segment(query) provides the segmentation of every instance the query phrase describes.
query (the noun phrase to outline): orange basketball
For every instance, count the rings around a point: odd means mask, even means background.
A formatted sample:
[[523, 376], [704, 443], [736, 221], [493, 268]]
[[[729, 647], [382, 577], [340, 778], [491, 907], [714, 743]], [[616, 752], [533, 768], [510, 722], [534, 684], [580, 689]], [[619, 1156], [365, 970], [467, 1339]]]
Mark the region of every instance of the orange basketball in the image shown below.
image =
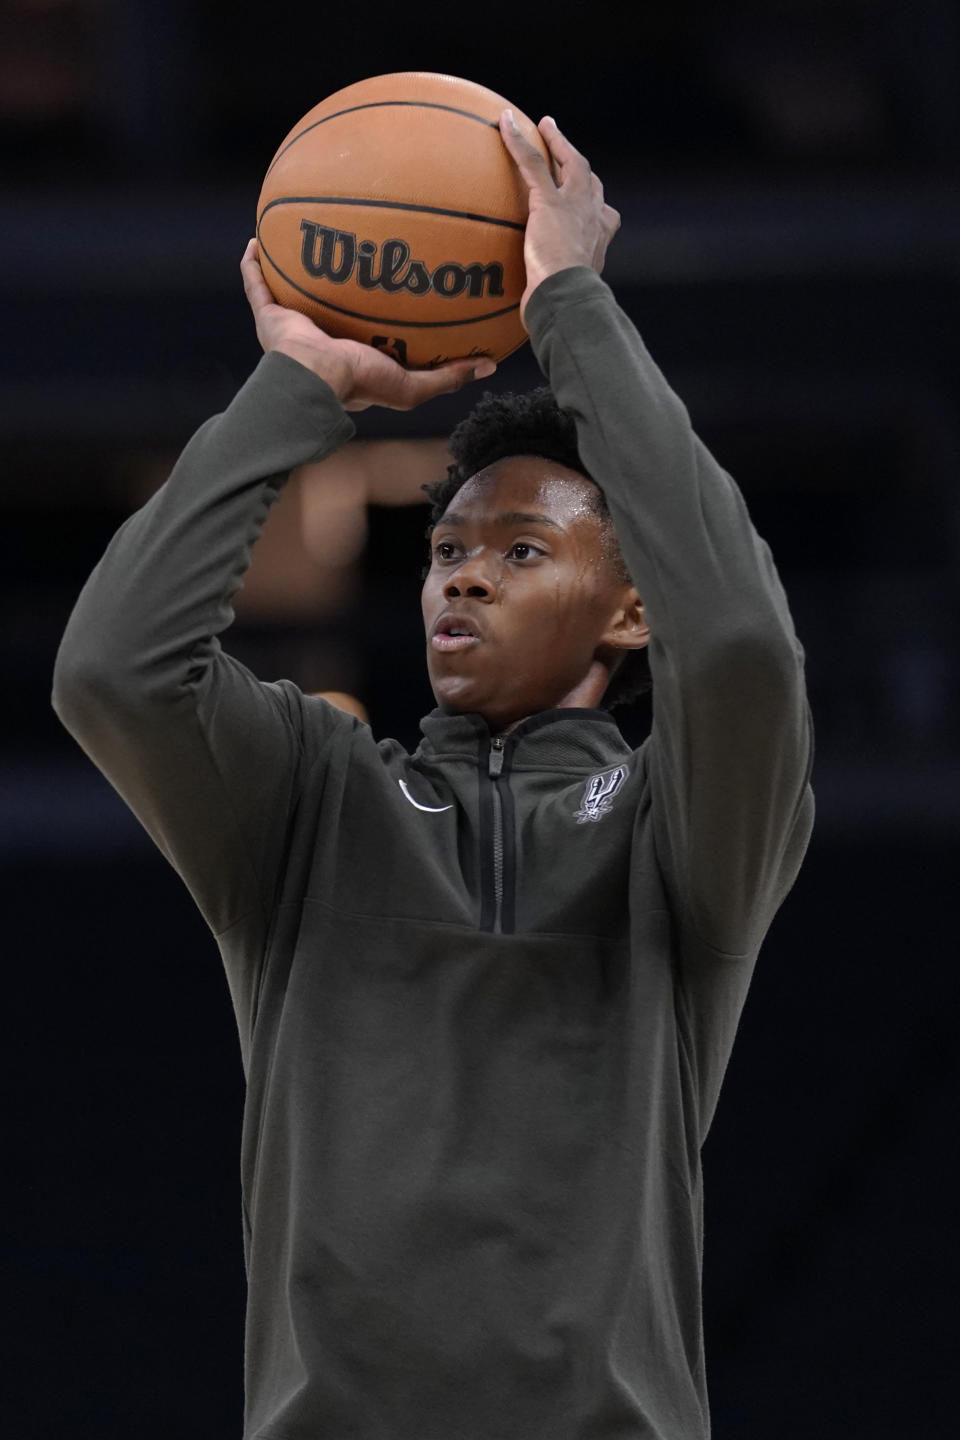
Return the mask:
[[[282, 142], [266, 174], [257, 207], [257, 236], [263, 274], [277, 302], [307, 314], [329, 333], [381, 347], [410, 368], [432, 367], [465, 356], [488, 356], [498, 361], [525, 342], [518, 306], [525, 284], [523, 245], [527, 208], [526, 189], [498, 131], [499, 114], [511, 102], [478, 84], [443, 74], [408, 72], [370, 78], [342, 89], [310, 110]], [[533, 122], [512, 106], [521, 131], [550, 160], [545, 144]]]

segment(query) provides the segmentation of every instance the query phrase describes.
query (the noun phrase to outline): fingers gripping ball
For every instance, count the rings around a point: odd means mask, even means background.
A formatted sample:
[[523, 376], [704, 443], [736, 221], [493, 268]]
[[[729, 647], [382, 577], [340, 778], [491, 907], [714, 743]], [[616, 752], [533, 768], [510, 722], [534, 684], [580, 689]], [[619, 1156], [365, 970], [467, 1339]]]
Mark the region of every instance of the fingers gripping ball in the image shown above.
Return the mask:
[[[263, 274], [276, 300], [309, 316], [328, 333], [381, 347], [410, 368], [432, 367], [461, 357], [488, 356], [499, 362], [527, 339], [518, 311], [525, 284], [523, 249], [528, 191], [501, 139], [497, 119], [509, 101], [480, 85], [448, 75], [410, 72], [371, 78], [342, 89], [310, 110], [282, 142], [267, 172], [257, 206], [257, 237]], [[513, 108], [521, 132], [549, 160], [548, 151], [533, 121]]]

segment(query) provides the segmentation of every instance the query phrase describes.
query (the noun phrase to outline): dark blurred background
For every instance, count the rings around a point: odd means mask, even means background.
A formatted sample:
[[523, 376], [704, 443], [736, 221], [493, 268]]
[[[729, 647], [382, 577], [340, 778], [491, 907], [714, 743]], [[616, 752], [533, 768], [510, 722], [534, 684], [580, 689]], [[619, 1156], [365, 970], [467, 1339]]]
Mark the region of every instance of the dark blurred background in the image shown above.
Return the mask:
[[[3, 738], [0, 796], [5, 965], [5, 1366], [13, 1382], [0, 1406], [2, 1433], [32, 1439], [240, 1435], [243, 1284], [238, 1153], [243, 1081], [232, 1013], [215, 946], [177, 877], [57, 721], [48, 703], [53, 655], [76, 594], [118, 524], [158, 486], [193, 428], [227, 402], [259, 356], [237, 273], [265, 166], [293, 122], [323, 96], [371, 73], [417, 68], [461, 74], [498, 90], [535, 118], [550, 112], [592, 161], [624, 221], [605, 273], [712, 450], [737, 479], [777, 560], [806, 653], [817, 740], [818, 823], [803, 872], [769, 933], [706, 1154], [706, 1351], [716, 1440], [953, 1440], [956, 1350], [956, 882], [960, 801], [958, 606], [960, 18], [951, 0], [737, 0], [728, 4], [407, 5], [239, 7], [209, 0], [3, 0], [0, 4], [0, 370]], [[418, 716], [432, 703], [423, 674], [417, 595], [425, 511], [409, 501], [443, 464], [443, 439], [469, 402], [461, 395], [406, 415], [366, 413], [352, 464], [325, 488], [307, 474], [270, 520], [226, 646], [262, 675], [357, 695], [377, 733], [416, 744]], [[528, 349], [504, 363], [492, 386], [525, 389], [540, 378]], [[622, 724], [636, 744], [650, 718], [641, 704]]]

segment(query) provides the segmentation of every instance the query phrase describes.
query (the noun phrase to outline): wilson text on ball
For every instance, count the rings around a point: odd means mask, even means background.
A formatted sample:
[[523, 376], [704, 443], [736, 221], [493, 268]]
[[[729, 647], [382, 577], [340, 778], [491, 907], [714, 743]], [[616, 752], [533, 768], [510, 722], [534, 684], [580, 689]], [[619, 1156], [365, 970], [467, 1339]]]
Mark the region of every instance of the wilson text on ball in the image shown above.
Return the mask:
[[302, 234], [301, 261], [305, 272], [313, 278], [344, 285], [355, 276], [355, 283], [364, 290], [380, 289], [390, 294], [405, 290], [414, 295], [424, 295], [431, 292], [450, 299], [466, 292], [470, 298], [482, 298], [485, 293], [495, 297], [503, 296], [503, 266], [500, 262], [460, 264], [450, 260], [431, 270], [422, 260], [410, 259], [410, 247], [403, 239], [387, 238], [380, 247], [372, 240], [358, 240], [355, 233], [323, 226], [305, 218], [300, 221]]

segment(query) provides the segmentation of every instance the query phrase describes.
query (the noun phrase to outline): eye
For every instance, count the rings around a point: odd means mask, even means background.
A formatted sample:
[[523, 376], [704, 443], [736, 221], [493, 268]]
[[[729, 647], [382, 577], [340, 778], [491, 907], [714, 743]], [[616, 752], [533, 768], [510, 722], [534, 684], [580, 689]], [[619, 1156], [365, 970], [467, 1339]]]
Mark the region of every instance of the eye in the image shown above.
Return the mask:
[[452, 559], [456, 552], [456, 545], [450, 541], [441, 541], [435, 546], [434, 555], [438, 560], [445, 561]]
[[511, 547], [508, 553], [509, 557], [522, 561], [537, 555], [544, 553], [528, 542], [516, 541]]

